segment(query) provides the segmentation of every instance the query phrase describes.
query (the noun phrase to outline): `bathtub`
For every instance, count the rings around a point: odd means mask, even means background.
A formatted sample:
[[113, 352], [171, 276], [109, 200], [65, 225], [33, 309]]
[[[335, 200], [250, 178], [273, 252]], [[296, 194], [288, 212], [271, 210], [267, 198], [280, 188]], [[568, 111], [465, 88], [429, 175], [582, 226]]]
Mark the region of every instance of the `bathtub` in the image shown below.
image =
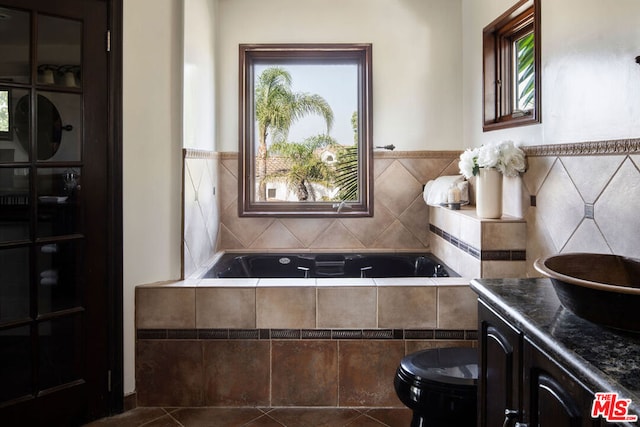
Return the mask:
[[397, 277], [457, 277], [458, 275], [432, 254], [400, 253], [227, 253], [220, 257], [216, 262], [205, 274], [202, 278], [374, 278]]

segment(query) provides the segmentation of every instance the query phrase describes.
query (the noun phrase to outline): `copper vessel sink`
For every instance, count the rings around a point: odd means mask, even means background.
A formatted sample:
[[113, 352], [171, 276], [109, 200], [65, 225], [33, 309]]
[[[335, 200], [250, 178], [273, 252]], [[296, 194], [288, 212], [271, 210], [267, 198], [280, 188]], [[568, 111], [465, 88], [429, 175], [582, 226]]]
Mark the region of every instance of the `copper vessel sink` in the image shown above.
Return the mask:
[[562, 305], [580, 317], [604, 326], [630, 331], [640, 332], [640, 260], [616, 255], [587, 253], [567, 253], [538, 258], [534, 263], [535, 269], [551, 279], [556, 293]]

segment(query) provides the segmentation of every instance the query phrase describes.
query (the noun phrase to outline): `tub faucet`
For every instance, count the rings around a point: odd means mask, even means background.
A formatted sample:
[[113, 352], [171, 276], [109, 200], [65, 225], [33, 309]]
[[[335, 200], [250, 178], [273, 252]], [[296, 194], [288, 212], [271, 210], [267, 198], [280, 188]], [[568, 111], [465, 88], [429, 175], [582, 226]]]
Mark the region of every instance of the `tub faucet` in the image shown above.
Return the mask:
[[342, 209], [346, 206], [346, 202], [345, 201], [341, 201], [338, 203], [334, 203], [332, 206], [332, 208], [337, 208], [337, 213], [340, 213]]
[[372, 270], [374, 268], [371, 266], [368, 266], [360, 268], [360, 278], [366, 278], [366, 271]]
[[309, 271], [310, 269], [306, 267], [298, 266], [297, 269], [303, 272], [304, 272], [304, 278], [309, 278]]

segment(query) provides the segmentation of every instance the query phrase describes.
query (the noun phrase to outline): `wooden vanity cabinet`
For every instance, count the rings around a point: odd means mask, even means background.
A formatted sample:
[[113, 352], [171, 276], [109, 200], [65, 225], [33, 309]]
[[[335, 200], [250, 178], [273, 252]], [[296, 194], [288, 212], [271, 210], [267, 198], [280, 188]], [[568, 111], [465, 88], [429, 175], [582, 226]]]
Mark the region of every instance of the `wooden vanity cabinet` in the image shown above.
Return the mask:
[[506, 416], [516, 419], [521, 412], [522, 390], [521, 373], [522, 334], [516, 329], [511, 326], [501, 317], [481, 302], [479, 302], [479, 352], [480, 358], [478, 388], [479, 427], [486, 427], [502, 426]]
[[513, 427], [589, 427], [604, 426], [599, 419], [593, 419], [590, 415], [593, 393], [585, 387], [520, 331], [480, 300], [479, 305], [479, 322], [480, 334], [479, 339], [480, 361], [478, 400], [478, 427], [508, 426]]
[[523, 351], [523, 371], [524, 375], [523, 384], [523, 410], [528, 426], [589, 427], [595, 427], [603, 425], [600, 418], [594, 420], [591, 416], [591, 409], [594, 393], [589, 390], [564, 369], [550, 356], [525, 337]]

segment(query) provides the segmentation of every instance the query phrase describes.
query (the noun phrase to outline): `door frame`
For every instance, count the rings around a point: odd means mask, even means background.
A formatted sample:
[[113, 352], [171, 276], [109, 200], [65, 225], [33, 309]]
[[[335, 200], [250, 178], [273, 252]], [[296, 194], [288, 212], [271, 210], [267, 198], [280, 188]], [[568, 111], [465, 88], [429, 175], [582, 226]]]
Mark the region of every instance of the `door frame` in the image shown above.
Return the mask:
[[120, 413], [129, 408], [125, 408], [124, 399], [123, 336], [123, 171], [123, 134], [122, 129], [123, 109], [122, 105], [123, 81], [123, 0], [108, 0], [108, 26], [110, 30], [110, 54], [108, 58], [109, 87], [108, 94], [109, 111], [108, 124], [109, 133], [108, 138], [108, 206], [108, 250], [111, 255], [108, 259], [108, 276], [107, 280], [108, 294], [108, 334], [109, 368], [111, 373], [108, 409], [110, 414]]

